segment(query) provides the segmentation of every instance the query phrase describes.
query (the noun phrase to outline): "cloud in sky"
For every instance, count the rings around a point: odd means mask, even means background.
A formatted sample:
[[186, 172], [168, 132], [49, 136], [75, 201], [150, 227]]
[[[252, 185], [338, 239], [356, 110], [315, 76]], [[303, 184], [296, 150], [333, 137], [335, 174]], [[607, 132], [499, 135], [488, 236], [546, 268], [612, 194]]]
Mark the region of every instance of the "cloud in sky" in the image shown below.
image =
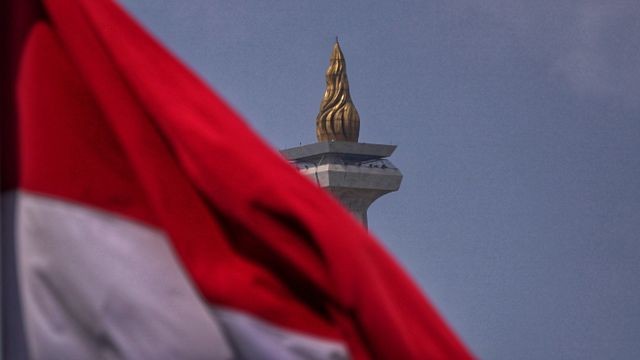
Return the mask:
[[528, 48], [532, 56], [536, 57], [548, 66], [550, 76], [556, 77], [578, 95], [591, 98], [604, 98], [617, 101], [620, 105], [635, 107], [640, 106], [638, 99], [640, 92], [640, 24], [640, 2], [634, 0], [604, 1], [561, 1], [495, 0], [487, 1], [459, 0], [457, 4], [457, 9], [493, 18]]
[[640, 92], [640, 27], [640, 2], [619, 4], [601, 4], [589, 3], [579, 9], [578, 22], [574, 25], [577, 32], [576, 41], [568, 46], [566, 53], [556, 61], [556, 69], [575, 90], [588, 95], [616, 97], [624, 101], [628, 106], [638, 101], [637, 96]]

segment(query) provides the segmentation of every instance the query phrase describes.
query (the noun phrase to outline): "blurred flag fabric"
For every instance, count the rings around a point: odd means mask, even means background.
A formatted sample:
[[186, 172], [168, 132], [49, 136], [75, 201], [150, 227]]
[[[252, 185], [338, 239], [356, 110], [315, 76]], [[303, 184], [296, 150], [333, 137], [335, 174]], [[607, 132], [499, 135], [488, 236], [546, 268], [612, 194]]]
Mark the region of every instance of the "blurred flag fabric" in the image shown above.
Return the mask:
[[2, 81], [3, 309], [3, 353], [7, 359], [223, 359], [464, 359], [472, 357], [395, 261], [336, 201], [297, 173], [279, 154], [267, 146], [222, 100], [151, 37], [115, 3], [107, 0], [4, 1], [1, 11]]

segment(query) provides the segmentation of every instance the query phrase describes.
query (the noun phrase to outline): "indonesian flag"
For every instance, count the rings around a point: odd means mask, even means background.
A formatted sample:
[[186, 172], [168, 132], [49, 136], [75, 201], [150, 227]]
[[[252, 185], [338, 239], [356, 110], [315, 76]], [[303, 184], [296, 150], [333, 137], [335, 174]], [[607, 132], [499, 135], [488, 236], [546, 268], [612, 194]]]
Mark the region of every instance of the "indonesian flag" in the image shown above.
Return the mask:
[[468, 352], [391, 257], [337, 202], [307, 180], [266, 144], [212, 91], [136, 24], [119, 6], [108, 0], [48, 0], [41, 3], [5, 0], [1, 8], [3, 192], [3, 351], [7, 358], [62, 359], [466, 359]]

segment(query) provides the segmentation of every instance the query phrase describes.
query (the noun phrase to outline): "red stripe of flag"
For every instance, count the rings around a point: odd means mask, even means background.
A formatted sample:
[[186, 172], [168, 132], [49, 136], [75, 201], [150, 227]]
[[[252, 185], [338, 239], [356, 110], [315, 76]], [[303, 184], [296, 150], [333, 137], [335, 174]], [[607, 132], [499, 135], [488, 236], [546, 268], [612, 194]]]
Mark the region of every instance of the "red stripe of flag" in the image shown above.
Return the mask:
[[23, 54], [18, 89], [20, 148], [20, 187], [94, 206], [152, 224], [166, 231], [184, 266], [203, 295], [209, 302], [243, 310], [280, 326], [324, 337], [346, 340], [353, 358], [417, 359], [432, 358], [470, 358], [469, 353], [448, 328], [412, 282], [371, 236], [329, 196], [302, 177], [250, 130], [231, 109], [112, 2], [100, 0], [45, 0], [48, 18], [32, 28], [27, 51]]

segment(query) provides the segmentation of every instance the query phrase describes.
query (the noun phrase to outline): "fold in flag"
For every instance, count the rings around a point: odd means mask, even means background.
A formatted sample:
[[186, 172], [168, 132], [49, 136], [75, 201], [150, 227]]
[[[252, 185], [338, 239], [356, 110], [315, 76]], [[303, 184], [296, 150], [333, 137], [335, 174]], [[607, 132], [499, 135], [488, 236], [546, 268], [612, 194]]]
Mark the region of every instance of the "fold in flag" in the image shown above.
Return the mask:
[[[7, 358], [60, 359], [371, 359], [465, 359], [471, 356], [392, 258], [335, 200], [307, 180], [266, 144], [215, 94], [135, 23], [118, 5], [106, 0], [50, 0], [40, 3], [18, 0], [2, 4], [2, 54], [2, 67], [3, 205], [14, 209], [4, 213], [3, 236], [3, 278], [20, 290], [3, 292], [3, 351]], [[16, 344], [23, 338], [24, 348]]]

